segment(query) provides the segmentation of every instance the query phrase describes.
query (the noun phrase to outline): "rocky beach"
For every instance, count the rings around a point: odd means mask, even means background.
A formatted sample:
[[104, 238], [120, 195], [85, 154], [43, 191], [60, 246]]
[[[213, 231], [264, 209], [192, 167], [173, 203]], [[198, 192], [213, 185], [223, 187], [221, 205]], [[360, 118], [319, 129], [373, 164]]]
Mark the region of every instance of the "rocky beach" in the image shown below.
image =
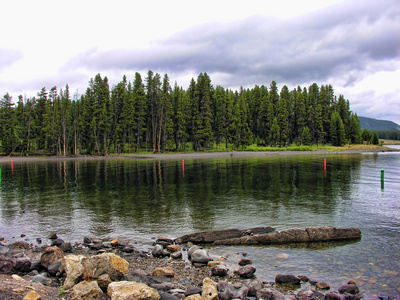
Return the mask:
[[[109, 241], [86, 237], [79, 243], [66, 242], [55, 233], [37, 241], [37, 246], [21, 241], [9, 244], [2, 238], [0, 249], [0, 299], [187, 299], [341, 299], [362, 299], [363, 295], [355, 281], [351, 279], [336, 290], [331, 290], [328, 277], [323, 283], [299, 274], [276, 274], [274, 282], [257, 281], [257, 270], [252, 264], [252, 258], [245, 253], [237, 253], [241, 258], [237, 265], [229, 264], [229, 256], [213, 257], [212, 249], [204, 248], [204, 238], [212, 240], [216, 236], [219, 240], [224, 232], [216, 232], [196, 233], [190, 236], [181, 237], [175, 240], [159, 236], [148, 251], [140, 250], [138, 246], [116, 239]], [[243, 231], [240, 235], [255, 236], [271, 235], [272, 230], [256, 228]], [[196, 244], [187, 240], [199, 237], [203, 237], [203, 243]], [[326, 233], [333, 230], [327, 227], [313, 230]]]

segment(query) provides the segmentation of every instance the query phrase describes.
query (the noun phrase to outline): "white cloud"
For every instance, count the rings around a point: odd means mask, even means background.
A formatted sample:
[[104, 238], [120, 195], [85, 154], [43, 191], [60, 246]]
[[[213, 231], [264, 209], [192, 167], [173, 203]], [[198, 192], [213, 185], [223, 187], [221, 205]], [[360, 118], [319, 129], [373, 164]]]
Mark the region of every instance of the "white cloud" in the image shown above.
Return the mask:
[[[314, 82], [321, 84], [330, 83], [351, 102], [353, 110], [359, 109], [373, 117], [387, 114], [400, 123], [400, 112], [394, 115], [390, 105], [400, 102], [397, 87], [393, 78], [399, 78], [400, 54], [400, 40], [396, 38], [400, 29], [400, 7], [396, 0], [374, 1], [370, 0], [330, 1], [273, 1], [250, 0], [245, 3], [205, 0], [195, 6], [183, 0], [161, 1], [137, 1], [117, 0], [109, 4], [92, 0], [78, 1], [67, 1], [38, 0], [34, 1], [5, 1], [0, 4], [0, 9], [6, 12], [0, 20], [0, 49], [16, 49], [0, 55], [0, 94], [7, 91], [16, 94], [39, 90], [43, 86], [49, 88], [55, 85], [60, 88], [69, 83], [72, 92], [77, 89], [83, 93], [90, 78], [99, 72], [110, 79], [110, 85], [117, 83], [125, 73], [131, 81], [136, 70], [144, 75], [148, 69], [161, 73], [167, 72], [172, 82], [178, 81], [178, 85], [187, 86], [191, 77], [196, 77], [199, 72], [209, 72], [214, 85], [220, 84], [225, 87], [252, 86], [259, 84], [268, 85], [273, 79], [281, 86], [285, 84], [306, 86]], [[365, 109], [368, 105], [376, 108], [372, 110]], [[387, 98], [391, 101], [381, 101]]]

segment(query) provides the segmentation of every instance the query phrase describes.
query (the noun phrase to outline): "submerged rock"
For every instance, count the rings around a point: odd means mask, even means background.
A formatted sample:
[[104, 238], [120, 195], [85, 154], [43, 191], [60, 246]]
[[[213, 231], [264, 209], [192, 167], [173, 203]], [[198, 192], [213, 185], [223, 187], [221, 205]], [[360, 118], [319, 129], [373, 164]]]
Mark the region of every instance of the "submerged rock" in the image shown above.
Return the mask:
[[243, 258], [239, 261], [238, 265], [239, 263], [239, 266], [243, 266], [250, 265], [253, 263], [252, 260], [251, 260], [247, 258]]
[[180, 244], [189, 242], [196, 243], [214, 243], [215, 241], [222, 240], [230, 239], [239, 238], [243, 236], [266, 234], [274, 231], [275, 229], [271, 227], [257, 227], [243, 230], [235, 229], [230, 229], [216, 230], [197, 232], [185, 235], [180, 237], [175, 240], [175, 242]]
[[278, 284], [296, 285], [300, 285], [301, 283], [301, 279], [296, 276], [292, 275], [278, 274], [275, 278], [275, 283]]
[[342, 294], [347, 293], [355, 295], [359, 293], [359, 289], [356, 285], [352, 284], [346, 284], [348, 285], [344, 285], [340, 287], [339, 286], [338, 292]]
[[315, 227], [303, 229], [291, 229], [273, 233], [250, 236], [228, 239], [223, 239], [215, 241], [215, 244], [222, 245], [246, 245], [269, 244], [305, 243], [309, 242], [342, 240], [355, 239], [361, 238], [361, 231], [356, 228], [338, 228], [326, 226], [321, 227]]

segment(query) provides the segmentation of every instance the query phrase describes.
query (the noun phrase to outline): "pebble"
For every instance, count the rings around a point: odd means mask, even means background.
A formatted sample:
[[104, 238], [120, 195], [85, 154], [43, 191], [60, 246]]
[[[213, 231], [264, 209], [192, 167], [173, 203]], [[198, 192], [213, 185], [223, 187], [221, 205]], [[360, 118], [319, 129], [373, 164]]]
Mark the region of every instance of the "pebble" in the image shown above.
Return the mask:
[[54, 232], [53, 232], [49, 234], [47, 238], [51, 240], [57, 239], [58, 237], [56, 233]]
[[317, 288], [319, 289], [326, 290], [330, 289], [330, 285], [328, 283], [324, 282], [318, 282], [316, 285]]
[[252, 260], [247, 258], [243, 258], [239, 261], [238, 265], [239, 263], [239, 267], [240, 266], [250, 265], [253, 264]]

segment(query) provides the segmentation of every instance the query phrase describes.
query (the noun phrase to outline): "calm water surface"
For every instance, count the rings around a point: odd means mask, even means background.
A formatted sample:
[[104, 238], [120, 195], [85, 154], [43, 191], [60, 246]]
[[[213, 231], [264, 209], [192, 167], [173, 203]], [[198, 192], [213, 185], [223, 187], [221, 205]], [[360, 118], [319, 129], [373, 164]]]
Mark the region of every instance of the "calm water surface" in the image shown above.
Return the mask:
[[[380, 295], [400, 295], [400, 152], [391, 153], [326, 155], [328, 169], [324, 172], [322, 155], [271, 156], [251, 158], [186, 159], [183, 168], [182, 161], [168, 160], [164, 161], [127, 159], [105, 160], [73, 160], [38, 162], [15, 162], [12, 170], [9, 162], [0, 162], [2, 177], [0, 189], [0, 235], [10, 241], [21, 240], [20, 234], [26, 234], [25, 240], [33, 243], [38, 236], [42, 238], [52, 231], [56, 231], [61, 238], [71, 241], [82, 241], [83, 236], [93, 236], [109, 239], [116, 237], [146, 244], [150, 243], [155, 236], [164, 235], [174, 238], [194, 231], [229, 228], [246, 228], [258, 226], [273, 226], [279, 230], [314, 226], [359, 227], [363, 233], [361, 241], [349, 243], [331, 243], [278, 247], [215, 247], [210, 250], [213, 255], [229, 255], [228, 263], [233, 264], [241, 258], [237, 253], [246, 252], [257, 268], [257, 279], [272, 281], [277, 273], [287, 273], [309, 276], [312, 280], [328, 281], [334, 288], [352, 279], [356, 280], [367, 299]], [[385, 172], [384, 187], [381, 183], [381, 169]]]

